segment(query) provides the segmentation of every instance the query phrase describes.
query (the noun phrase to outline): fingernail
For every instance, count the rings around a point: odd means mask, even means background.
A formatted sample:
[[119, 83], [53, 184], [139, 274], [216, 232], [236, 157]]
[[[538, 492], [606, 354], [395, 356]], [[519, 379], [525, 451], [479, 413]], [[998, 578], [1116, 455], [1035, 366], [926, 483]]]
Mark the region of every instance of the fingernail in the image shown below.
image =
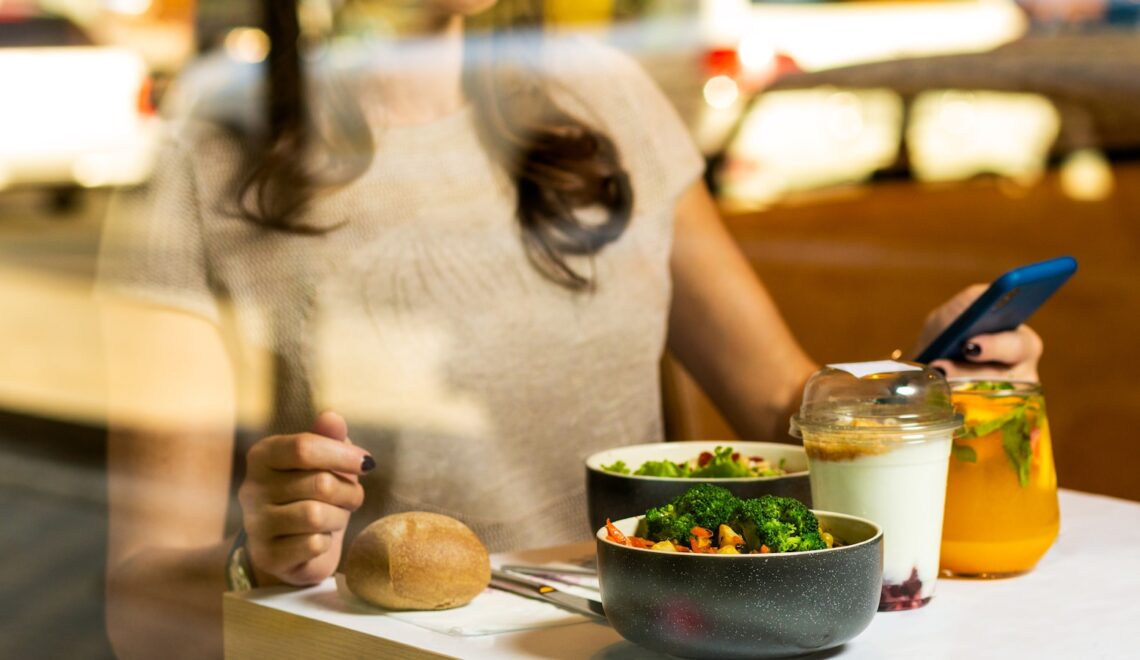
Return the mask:
[[968, 342], [970, 343], [966, 343], [963, 349], [963, 354], [967, 357], [977, 357], [981, 352], [981, 346], [973, 342]]
[[932, 369], [937, 372], [944, 378], [948, 375], [947, 374], [946, 370], [944, 368], [937, 366], [932, 367]]
[[361, 471], [364, 473], [370, 472], [372, 470], [376, 467], [376, 463], [371, 455], [365, 455], [362, 461], [361, 467]]

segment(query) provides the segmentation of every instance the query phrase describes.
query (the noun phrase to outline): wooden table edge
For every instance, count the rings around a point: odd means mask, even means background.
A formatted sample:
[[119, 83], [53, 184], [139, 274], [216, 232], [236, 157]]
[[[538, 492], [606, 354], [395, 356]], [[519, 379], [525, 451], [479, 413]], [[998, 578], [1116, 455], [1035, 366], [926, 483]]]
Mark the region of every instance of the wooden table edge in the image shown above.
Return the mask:
[[244, 598], [240, 594], [226, 593], [223, 598], [224, 638], [224, 657], [228, 660], [261, 660], [265, 658], [300, 658], [316, 660], [355, 657], [381, 657], [396, 660], [413, 660], [447, 658], [452, 657], [409, 645], [272, 608]]

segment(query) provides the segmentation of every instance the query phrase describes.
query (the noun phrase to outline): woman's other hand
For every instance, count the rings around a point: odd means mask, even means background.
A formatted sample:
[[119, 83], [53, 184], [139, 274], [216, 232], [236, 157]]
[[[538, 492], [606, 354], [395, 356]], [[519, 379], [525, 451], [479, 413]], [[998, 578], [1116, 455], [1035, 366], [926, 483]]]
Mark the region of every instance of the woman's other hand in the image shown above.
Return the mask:
[[345, 420], [337, 413], [325, 412], [318, 417], [311, 432], [263, 438], [251, 447], [247, 455], [246, 477], [239, 490], [249, 554], [259, 585], [282, 583], [300, 586], [314, 584], [332, 575], [340, 561], [345, 531], [351, 514], [362, 504], [364, 495], [358, 476], [376, 467], [371, 455], [349, 442]]
[[1104, 21], [1112, 4], [1111, 0], [1016, 0], [1017, 5], [1023, 10], [1033, 23], [1054, 26], [1069, 24], [1081, 24], [1098, 23]]
[[[949, 378], [985, 378], [1037, 382], [1039, 378], [1037, 368], [1043, 349], [1043, 341], [1029, 326], [1022, 325], [1011, 331], [973, 336], [965, 344], [963, 360], [957, 361], [942, 359], [933, 361], [930, 366], [943, 370]], [[928, 315], [914, 353], [927, 345], [987, 289], [987, 285], [977, 284], [963, 290]]]

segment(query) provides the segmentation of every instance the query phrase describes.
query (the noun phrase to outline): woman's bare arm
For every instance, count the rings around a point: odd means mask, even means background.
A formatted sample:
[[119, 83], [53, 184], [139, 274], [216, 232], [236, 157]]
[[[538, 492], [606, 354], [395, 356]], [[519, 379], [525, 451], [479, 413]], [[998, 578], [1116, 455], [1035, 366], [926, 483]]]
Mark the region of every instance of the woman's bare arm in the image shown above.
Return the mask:
[[672, 259], [673, 293], [669, 324], [669, 349], [705, 391], [737, 432], [749, 440], [791, 441], [787, 434], [788, 416], [799, 401], [803, 384], [816, 367], [796, 341], [769, 295], [721, 221], [718, 210], [703, 182], [697, 182], [681, 197], [677, 208]]
[[107, 575], [107, 629], [115, 650], [123, 658], [177, 657], [196, 658], [222, 657], [221, 596], [225, 589], [224, 565], [231, 540], [223, 539], [232, 467], [234, 427], [233, 371], [218, 331], [206, 321], [183, 313], [123, 305], [108, 305], [103, 314], [108, 359], [109, 395], [108, 469], [110, 518]]
[[[109, 636], [120, 657], [222, 657], [222, 593], [226, 590], [225, 563], [233, 539], [223, 539], [233, 460], [235, 420], [234, 373], [221, 337], [210, 323], [185, 314], [134, 307], [109, 307], [105, 314], [111, 388], [109, 455], [110, 527], [107, 580], [107, 615]], [[348, 441], [346, 423], [341, 416], [328, 411], [317, 417], [311, 431], [261, 438], [246, 455], [246, 476], [238, 492], [252, 568], [259, 584], [311, 585], [332, 575], [340, 559], [349, 518], [364, 500], [358, 476], [376, 467], [368, 452]]]

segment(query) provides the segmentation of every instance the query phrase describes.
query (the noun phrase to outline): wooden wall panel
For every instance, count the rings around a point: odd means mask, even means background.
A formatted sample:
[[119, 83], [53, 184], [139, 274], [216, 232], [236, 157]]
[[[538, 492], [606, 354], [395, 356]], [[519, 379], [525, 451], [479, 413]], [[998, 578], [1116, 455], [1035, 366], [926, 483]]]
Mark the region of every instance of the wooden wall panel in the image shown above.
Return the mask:
[[[726, 221], [808, 352], [821, 362], [883, 358], [896, 348], [909, 349], [927, 312], [970, 282], [987, 282], [1013, 266], [1065, 254], [1078, 258], [1079, 272], [1030, 322], [1047, 344], [1041, 370], [1053, 432], [1060, 483], [1065, 487], [1140, 500], [1140, 378], [1140, 162], [1117, 165], [1115, 194], [1101, 202], [1077, 202], [1063, 195], [1055, 173], [1028, 189], [990, 178], [937, 187], [909, 182], [885, 182], [819, 198], [799, 198], [763, 212], [727, 217]], [[674, 438], [730, 438], [732, 433], [691, 383], [669, 366], [674, 383], [667, 401]]]

